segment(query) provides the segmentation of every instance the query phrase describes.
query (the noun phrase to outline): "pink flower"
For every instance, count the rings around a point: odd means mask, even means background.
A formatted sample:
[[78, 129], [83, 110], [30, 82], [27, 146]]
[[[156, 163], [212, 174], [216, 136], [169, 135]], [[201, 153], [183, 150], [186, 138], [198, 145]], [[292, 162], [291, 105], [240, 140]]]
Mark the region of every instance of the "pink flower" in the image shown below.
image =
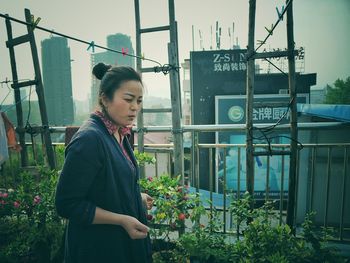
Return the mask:
[[3, 197], [3, 193], [1, 191], [0, 193], [0, 197]]
[[1, 199], [0, 204], [5, 205], [6, 203], [3, 199], [2, 201]]
[[34, 198], [33, 202], [35, 203], [33, 204], [39, 204], [41, 201], [41, 197], [38, 195], [37, 194]]
[[8, 193], [3, 193], [2, 196], [3, 198], [7, 198], [8, 197]]
[[148, 181], [152, 182], [153, 180], [153, 178], [151, 177], [146, 178], [148, 179]]
[[20, 202], [19, 201], [15, 201], [13, 204], [15, 208], [19, 208], [20, 206]]

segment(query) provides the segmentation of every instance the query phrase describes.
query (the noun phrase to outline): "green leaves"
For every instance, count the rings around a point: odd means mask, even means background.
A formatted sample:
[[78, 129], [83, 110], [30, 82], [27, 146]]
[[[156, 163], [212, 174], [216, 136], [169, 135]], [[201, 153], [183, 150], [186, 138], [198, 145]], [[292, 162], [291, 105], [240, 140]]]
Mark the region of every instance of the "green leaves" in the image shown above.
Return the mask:
[[[251, 263], [268, 262], [273, 263], [302, 262], [343, 262], [335, 249], [326, 246], [325, 242], [327, 231], [320, 231], [313, 223], [312, 214], [307, 216], [303, 225], [303, 233], [298, 236], [293, 235], [291, 228], [285, 224], [279, 224], [279, 218], [274, 207], [274, 203], [269, 201], [259, 208], [251, 209], [252, 199], [250, 194], [246, 193], [239, 199], [233, 199], [229, 208], [233, 218], [233, 222], [244, 233], [236, 239], [221, 233], [223, 227], [222, 212], [213, 207], [212, 212], [204, 207], [199, 194], [189, 194], [187, 189], [179, 185], [180, 177], [172, 178], [166, 174], [158, 178], [146, 179], [141, 180], [142, 189], [155, 196], [156, 208], [151, 212], [154, 225], [158, 224], [157, 229], [153, 227], [151, 237], [155, 240], [162, 239], [167, 242], [176, 242], [176, 247], [165, 251], [156, 252], [154, 258], [156, 262], [186, 262], [184, 258], [190, 258], [199, 262], [227, 263], [232, 262], [242, 263], [247, 262]], [[170, 232], [181, 228], [185, 230], [176, 241], [176, 235], [172, 234], [170, 239]]]
[[139, 166], [145, 166], [147, 164], [152, 164], [152, 165], [156, 163], [156, 159], [147, 153], [143, 152], [141, 153], [137, 151], [134, 151], [134, 154], [136, 159]]
[[341, 79], [337, 79], [334, 83], [334, 86], [332, 87], [328, 85], [326, 86], [327, 91], [325, 101], [325, 103], [330, 104], [350, 104], [350, 77], [348, 77], [345, 81]]
[[[0, 219], [0, 236], [3, 237], [0, 243], [0, 262], [53, 262], [54, 258], [58, 256], [61, 248], [64, 229], [64, 225], [56, 212], [54, 202], [55, 191], [58, 178], [58, 173], [55, 171], [50, 171], [44, 168], [38, 168], [37, 173], [33, 174], [26, 172], [20, 173], [16, 184], [6, 191], [6, 206], [0, 207], [1, 216]], [[1, 199], [5, 198], [3, 193]]]
[[169, 233], [177, 230], [184, 229], [186, 220], [191, 217], [190, 211], [194, 206], [195, 198], [194, 200], [194, 195], [190, 194], [187, 188], [179, 184], [180, 176], [173, 178], [165, 174], [158, 177], [142, 179], [140, 181], [141, 191], [146, 193], [155, 199], [154, 200], [155, 208], [150, 213], [150, 222], [153, 227], [151, 231], [151, 237], [155, 239], [160, 238], [164, 238], [169, 239]]

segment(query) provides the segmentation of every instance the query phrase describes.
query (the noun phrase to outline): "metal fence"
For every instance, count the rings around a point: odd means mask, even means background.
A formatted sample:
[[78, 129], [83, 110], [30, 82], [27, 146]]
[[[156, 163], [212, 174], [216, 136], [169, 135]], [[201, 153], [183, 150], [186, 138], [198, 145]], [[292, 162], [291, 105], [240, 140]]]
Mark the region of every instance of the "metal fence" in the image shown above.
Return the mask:
[[[349, 165], [350, 161], [349, 154], [350, 143], [340, 144], [330, 143], [328, 144], [303, 144], [303, 149], [298, 152], [297, 183], [297, 206], [295, 212], [296, 222], [300, 224], [307, 212], [316, 211], [316, 223], [321, 226], [333, 229], [335, 239], [342, 242], [350, 242], [350, 178]], [[199, 142], [198, 135], [203, 132], [211, 132], [220, 130], [231, 131], [232, 127], [217, 128], [213, 127], [198, 127], [190, 126], [183, 132], [192, 132], [192, 144], [187, 155], [189, 165], [184, 171], [186, 182], [192, 187], [194, 191], [206, 194], [209, 200], [207, 209], [211, 211], [218, 210], [222, 213], [223, 223], [223, 232], [227, 233], [238, 229], [233, 229], [232, 216], [227, 208], [232, 199], [239, 199], [244, 191], [243, 181], [245, 176], [242, 172], [242, 160], [245, 155], [246, 144], [205, 144]], [[274, 199], [277, 205], [275, 208], [279, 219], [277, 223], [281, 224], [285, 222], [287, 195], [287, 191], [285, 181], [289, 179], [285, 169], [290, 156], [278, 156], [281, 166], [278, 184], [279, 193], [271, 196], [270, 185], [271, 177], [270, 160], [277, 157], [265, 156], [265, 189], [256, 200], [263, 202]], [[173, 144], [146, 144], [144, 150], [156, 158], [156, 165], [147, 165], [146, 176], [158, 176], [163, 173], [172, 174], [173, 157]], [[237, 184], [232, 188], [227, 188], [228, 174], [227, 161], [236, 163], [236, 170], [235, 175]], [[29, 143], [28, 147], [32, 159], [38, 158], [42, 160], [31, 161], [34, 164], [44, 162], [44, 156], [38, 156], [38, 148], [43, 146]], [[202, 162], [199, 154], [205, 150], [208, 157], [207, 175], [201, 174], [200, 169]], [[223, 170], [220, 181], [218, 177], [218, 155], [219, 151], [225, 157], [230, 150], [233, 154], [226, 158], [221, 159]], [[255, 147], [261, 148], [272, 147], [282, 150], [289, 147], [289, 144], [256, 144]], [[56, 163], [61, 156], [64, 143], [53, 143]], [[19, 154], [12, 153], [6, 165], [19, 165]], [[164, 131], [164, 127], [157, 127], [153, 131]], [[203, 175], [208, 181], [203, 188]], [[62, 132], [61, 127], [58, 132]]]

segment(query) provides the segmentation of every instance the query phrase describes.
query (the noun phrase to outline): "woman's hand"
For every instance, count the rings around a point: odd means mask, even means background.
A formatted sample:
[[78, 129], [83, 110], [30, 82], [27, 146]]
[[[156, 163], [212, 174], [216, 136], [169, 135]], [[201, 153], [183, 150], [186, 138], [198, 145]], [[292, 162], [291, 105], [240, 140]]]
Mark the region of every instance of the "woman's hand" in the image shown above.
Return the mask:
[[148, 210], [152, 209], [154, 200], [152, 197], [145, 193], [141, 193], [142, 201], [144, 205], [147, 209]]
[[131, 239], [142, 239], [146, 238], [149, 230], [149, 228], [145, 225], [140, 222], [135, 218], [130, 216], [124, 215], [121, 224], [121, 226], [126, 230], [129, 235]]

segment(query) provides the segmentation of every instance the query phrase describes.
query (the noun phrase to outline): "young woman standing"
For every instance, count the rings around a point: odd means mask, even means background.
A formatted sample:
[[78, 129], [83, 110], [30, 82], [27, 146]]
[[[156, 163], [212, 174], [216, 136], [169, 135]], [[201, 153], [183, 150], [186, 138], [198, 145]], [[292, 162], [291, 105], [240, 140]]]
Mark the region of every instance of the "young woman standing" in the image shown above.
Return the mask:
[[93, 113], [74, 136], [66, 149], [66, 157], [57, 188], [56, 197], [56, 207], [59, 214], [69, 220], [66, 232], [65, 257], [65, 263], [112, 262], [129, 263], [152, 262], [145, 207], [149, 210], [153, 204], [152, 198], [146, 194], [141, 194], [138, 182], [139, 172], [135, 158], [127, 138], [127, 127], [133, 123], [141, 106], [143, 95], [143, 85], [140, 76], [134, 69], [127, 67], [113, 67], [100, 63], [94, 67], [93, 72], [97, 79], [101, 79], [99, 94], [99, 105], [101, 109]]

